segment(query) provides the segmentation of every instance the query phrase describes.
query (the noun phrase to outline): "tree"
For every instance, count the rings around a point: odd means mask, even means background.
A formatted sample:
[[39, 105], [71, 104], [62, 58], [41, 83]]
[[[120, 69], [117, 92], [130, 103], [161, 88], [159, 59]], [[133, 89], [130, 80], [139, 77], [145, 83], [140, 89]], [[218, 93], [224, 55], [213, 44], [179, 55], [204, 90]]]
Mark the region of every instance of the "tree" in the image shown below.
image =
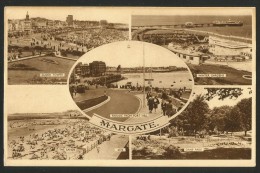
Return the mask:
[[246, 99], [242, 99], [235, 107], [240, 110], [239, 111], [241, 127], [244, 131], [245, 132], [245, 136], [247, 135], [247, 131], [251, 130], [252, 126], [252, 98], [248, 98]]
[[233, 107], [227, 106], [222, 106], [220, 107], [214, 107], [210, 113], [210, 115], [208, 125], [211, 130], [214, 130], [215, 128], [219, 131], [220, 131], [224, 132], [226, 129], [226, 117], [230, 112], [232, 108]]
[[202, 130], [205, 128], [206, 128], [208, 116], [209, 114], [209, 107], [207, 103], [205, 101], [203, 96], [199, 94], [177, 118], [179, 119], [174, 120], [177, 126], [182, 127], [186, 130], [189, 130], [195, 132]]
[[219, 100], [223, 100], [227, 98], [232, 99], [237, 99], [241, 94], [242, 96], [242, 93], [243, 89], [239, 88], [204, 88], [207, 89], [207, 94], [204, 95], [204, 98], [209, 101], [215, 97], [218, 97]]
[[240, 112], [239, 108], [235, 106], [236, 107], [233, 107], [229, 114], [228, 113], [225, 120], [226, 124], [225, 130], [226, 129], [228, 131], [233, 132], [241, 130], [241, 123]]

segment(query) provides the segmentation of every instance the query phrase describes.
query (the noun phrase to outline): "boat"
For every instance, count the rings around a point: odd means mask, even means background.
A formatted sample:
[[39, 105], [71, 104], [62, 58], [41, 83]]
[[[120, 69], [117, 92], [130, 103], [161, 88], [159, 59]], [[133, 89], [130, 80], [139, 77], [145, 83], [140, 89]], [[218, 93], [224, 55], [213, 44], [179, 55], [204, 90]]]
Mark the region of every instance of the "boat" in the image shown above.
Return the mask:
[[186, 22], [185, 25], [186, 28], [193, 28], [194, 26], [193, 22]]
[[213, 26], [243, 26], [243, 22], [239, 21], [233, 21], [229, 19], [228, 21], [215, 21], [213, 22]]

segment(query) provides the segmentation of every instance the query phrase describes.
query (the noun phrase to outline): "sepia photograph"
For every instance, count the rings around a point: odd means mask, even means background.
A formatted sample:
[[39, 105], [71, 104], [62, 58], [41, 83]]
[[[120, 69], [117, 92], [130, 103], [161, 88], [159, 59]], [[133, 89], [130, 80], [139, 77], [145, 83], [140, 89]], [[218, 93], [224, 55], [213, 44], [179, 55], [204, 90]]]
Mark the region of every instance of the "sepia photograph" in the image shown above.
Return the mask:
[[[52, 94], [60, 90], [64, 90], [64, 86], [56, 89], [50, 88], [41, 88], [36, 90], [24, 89], [24, 92], [14, 92], [17, 94], [11, 94], [9, 97], [9, 108], [15, 103], [19, 106], [11, 108], [7, 114], [7, 141], [6, 156], [8, 160], [119, 160], [124, 160], [129, 159], [129, 137], [126, 135], [119, 135], [99, 128], [90, 124], [88, 118], [80, 112], [69, 105], [70, 101], [66, 101], [66, 98], [59, 95], [55, 96]], [[24, 104], [31, 105], [34, 107], [32, 108], [24, 107]], [[37, 104], [33, 98], [38, 96], [42, 96], [37, 99]], [[24, 99], [18, 99], [14, 100], [16, 97]], [[53, 105], [55, 102], [55, 108]]]
[[142, 160], [166, 160], [168, 159], [173, 160], [186, 159], [188, 160], [195, 159], [199, 160], [204, 159], [220, 160], [225, 159], [246, 159], [251, 159], [252, 145], [252, 87], [226, 88], [206, 88], [196, 86], [193, 93], [192, 100], [186, 109], [178, 116], [170, 121], [170, 125], [155, 132], [142, 135], [134, 136], [132, 140], [132, 158]]
[[256, 9], [252, 7], [123, 7], [65, 6], [5, 6], [4, 11], [4, 110], [3, 116], [4, 142], [3, 154], [5, 166], [63, 166], [101, 167], [105, 166], [128, 167], [184, 167], [199, 166], [220, 167], [247, 167], [256, 165]]
[[[162, 115], [166, 118], [170, 118], [175, 115], [187, 105], [193, 86], [193, 77], [186, 64], [174, 54], [168, 50], [159, 46], [153, 44], [136, 41], [123, 41], [108, 44], [95, 49], [86, 54], [79, 59], [70, 74], [69, 83], [69, 90], [72, 98], [78, 107], [91, 117], [94, 113], [106, 118], [122, 122], [142, 122], [154, 119]], [[129, 117], [131, 113], [132, 117]]]
[[8, 84], [12, 85], [47, 84], [66, 84], [66, 80], [70, 69], [78, 58], [90, 50], [101, 45], [117, 41], [127, 40], [129, 39], [128, 22], [129, 17], [126, 15], [118, 16], [114, 13], [109, 13], [112, 11], [108, 9], [101, 10], [96, 10], [92, 8], [84, 8], [38, 7], [28, 7], [24, 8], [20, 7], [7, 7], [5, 16], [8, 23], [7, 28], [7, 34], [8, 54], [6, 60], [8, 63]]
[[143, 41], [159, 45], [168, 49], [174, 53], [184, 61], [189, 67], [192, 72], [194, 79], [196, 85], [248, 85], [252, 84], [252, 17], [251, 10], [243, 13], [238, 8], [236, 13], [227, 15], [224, 12], [220, 14], [216, 10], [216, 14], [208, 15], [203, 12], [192, 15], [183, 13], [174, 15], [147, 15], [132, 15], [131, 32], [133, 40]]

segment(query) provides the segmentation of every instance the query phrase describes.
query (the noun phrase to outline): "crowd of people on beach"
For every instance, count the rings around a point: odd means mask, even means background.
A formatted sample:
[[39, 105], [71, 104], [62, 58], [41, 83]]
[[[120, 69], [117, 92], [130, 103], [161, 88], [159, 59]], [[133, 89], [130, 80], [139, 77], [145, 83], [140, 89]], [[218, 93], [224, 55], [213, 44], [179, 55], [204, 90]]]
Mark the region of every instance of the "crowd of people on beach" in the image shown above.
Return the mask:
[[79, 45], [87, 46], [87, 48], [91, 48], [100, 46], [101, 45], [117, 41], [121, 41], [129, 39], [128, 38], [128, 33], [129, 32], [115, 29], [113, 29], [95, 28], [93, 29], [89, 29], [85, 31], [77, 32], [71, 32], [66, 35], [63, 34], [61, 35], [56, 36], [56, 39], [72, 43]]
[[[26, 121], [10, 121], [9, 128], [14, 129], [26, 128], [30, 131], [27, 135], [15, 136], [9, 136], [8, 149], [9, 147], [9, 157], [13, 159], [19, 159], [23, 158], [32, 159], [56, 159], [60, 160], [71, 159], [83, 159], [84, 155], [95, 148], [103, 142], [111, 138], [112, 134], [98, 128], [91, 126], [86, 120], [80, 119], [62, 119], [42, 120], [35, 119], [28, 122]], [[48, 127], [47, 129], [39, 130], [40, 129], [45, 126]]]
[[[31, 48], [36, 46], [41, 47], [46, 49], [50, 49], [62, 51], [77, 52], [86, 52], [98, 46], [117, 41], [122, 41], [128, 39], [128, 31], [114, 29], [100, 28], [92, 28], [87, 30], [81, 31], [77, 31], [77, 29], [71, 29], [70, 29], [63, 32], [59, 32], [55, 30], [51, 30], [47, 32], [35, 33], [31, 33], [33, 34], [27, 36], [21, 35], [14, 37], [9, 37], [8, 45], [13, 45], [21, 47], [27, 46]], [[11, 52], [8, 59], [13, 60], [17, 59], [18, 55]]]

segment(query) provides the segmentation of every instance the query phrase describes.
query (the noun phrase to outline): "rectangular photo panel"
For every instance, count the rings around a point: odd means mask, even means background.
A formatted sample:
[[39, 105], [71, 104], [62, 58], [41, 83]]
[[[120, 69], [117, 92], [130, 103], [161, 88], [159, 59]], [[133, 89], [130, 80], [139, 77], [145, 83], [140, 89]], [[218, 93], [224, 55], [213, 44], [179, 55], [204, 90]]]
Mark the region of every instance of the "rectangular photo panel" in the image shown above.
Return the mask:
[[162, 46], [170, 50], [186, 62], [193, 74], [196, 85], [252, 85], [252, 74], [255, 71], [253, 65], [255, 61], [254, 56], [254, 44], [255, 40], [253, 33], [255, 28], [254, 23], [254, 14], [252, 9], [238, 8], [228, 8], [220, 13], [219, 8], [185, 8], [176, 8], [172, 10], [166, 10], [160, 13], [156, 8], [150, 11], [138, 11], [132, 15], [131, 31], [132, 35], [132, 40], [144, 41]]
[[[62, 94], [67, 88], [63, 86], [57, 86], [54, 88], [51, 86], [44, 86], [22, 87], [23, 89], [17, 90], [17, 87], [21, 88], [21, 86], [13, 86], [8, 89], [10, 93], [6, 105], [5, 125], [6, 129], [5, 140], [5, 158], [6, 163], [13, 165], [25, 162], [29, 165], [34, 165], [36, 161], [41, 161], [38, 163], [50, 163], [51, 160], [57, 161], [72, 160], [129, 160], [129, 138], [127, 135], [117, 134], [101, 129], [89, 123], [89, 119], [80, 112], [75, 106], [70, 99], [68, 100], [66, 95]], [[33, 98], [38, 97], [37, 101]]]
[[252, 131], [252, 87], [247, 87], [213, 88], [207, 87], [195, 87], [192, 100], [186, 109], [176, 117], [170, 121], [170, 124], [166, 127], [149, 134], [134, 136], [132, 139], [132, 159], [135, 160], [252, 160], [252, 149], [254, 146], [254, 134]]
[[119, 11], [108, 8], [99, 8], [99, 9], [87, 7], [5, 7], [6, 38], [6, 60], [8, 68], [8, 84], [12, 85], [47, 84], [66, 84], [70, 69], [79, 57], [96, 47], [109, 43], [117, 41], [128, 40], [129, 38], [128, 24], [129, 16]]

